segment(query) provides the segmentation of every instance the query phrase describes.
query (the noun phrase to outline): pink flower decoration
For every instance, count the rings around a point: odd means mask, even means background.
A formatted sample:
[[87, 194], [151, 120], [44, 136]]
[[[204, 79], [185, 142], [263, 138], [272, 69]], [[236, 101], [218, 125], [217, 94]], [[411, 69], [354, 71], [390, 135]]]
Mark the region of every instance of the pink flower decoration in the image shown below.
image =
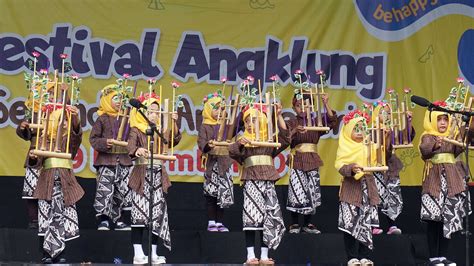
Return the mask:
[[389, 88], [388, 91], [389, 94], [391, 94], [395, 91], [394, 90], [393, 88]]
[[295, 74], [301, 74], [304, 72], [300, 69], [299, 69], [295, 71]]
[[32, 53], [33, 57], [37, 58], [38, 57], [40, 56], [40, 53], [36, 51], [33, 51]]
[[48, 74], [48, 70], [46, 69], [40, 69], [40, 74], [45, 75], [47, 75]]
[[253, 82], [254, 81], [254, 77], [250, 75], [248, 75], [247, 78], [247, 80]]
[[78, 79], [78, 75], [71, 75], [71, 77], [73, 80], [77, 80]]
[[317, 70], [316, 73], [318, 75], [323, 75], [324, 73], [324, 71], [320, 69], [321, 70]]
[[218, 93], [216, 92], [214, 92], [213, 96], [216, 97], [218, 96]]
[[459, 77], [455, 80], [459, 83], [464, 83], [464, 79], [460, 77]]
[[411, 92], [411, 88], [405, 88], [404, 91], [406, 93], [410, 93]]
[[151, 78], [147, 80], [148, 84], [155, 84], [156, 82], [156, 80]]
[[178, 82], [174, 81], [171, 83], [171, 84], [174, 89], [175, 87], [175, 89], [180, 87], [180, 84]]
[[248, 80], [244, 80], [243, 83], [246, 87], [247, 86], [249, 85], [249, 81]]
[[222, 77], [221, 80], [222, 83], [226, 83], [227, 82], [227, 78], [226, 77]]
[[278, 77], [277, 75], [274, 75], [270, 77], [270, 80], [275, 81], [277, 81]]
[[127, 73], [125, 73], [122, 75], [124, 79], [127, 79], [131, 77], [131, 75]]
[[63, 59], [65, 59], [69, 56], [66, 54], [60, 54], [60, 58]]

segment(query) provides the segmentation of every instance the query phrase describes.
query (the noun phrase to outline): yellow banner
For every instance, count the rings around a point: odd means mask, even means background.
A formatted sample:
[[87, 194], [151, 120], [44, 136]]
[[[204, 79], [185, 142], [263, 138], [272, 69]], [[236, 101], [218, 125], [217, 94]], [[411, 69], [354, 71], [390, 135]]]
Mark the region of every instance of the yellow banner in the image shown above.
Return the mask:
[[[366, 102], [374, 102], [386, 98], [386, 88], [393, 88], [401, 94], [403, 88], [410, 87], [414, 94], [423, 96], [431, 100], [445, 99], [458, 76], [464, 77], [469, 84], [474, 83], [474, 71], [472, 64], [474, 41], [474, 10], [471, 1], [397, 1], [379, 0], [375, 1], [255, 0], [204, 1], [184, 0], [169, 1], [155, 0], [128, 0], [122, 1], [100, 0], [68, 1], [64, 0], [34, 1], [1, 0], [0, 5], [0, 128], [1, 135], [0, 176], [20, 176], [24, 174], [23, 164], [29, 144], [16, 136], [15, 129], [24, 116], [24, 101], [28, 93], [22, 73], [31, 72], [28, 65], [34, 51], [39, 52], [38, 67], [53, 71], [61, 66], [60, 54], [67, 54], [72, 68], [68, 74], [75, 74], [82, 78], [79, 110], [84, 133], [81, 148], [74, 165], [77, 176], [90, 178], [95, 176], [93, 161], [94, 153], [88, 141], [90, 129], [95, 119], [100, 89], [126, 73], [132, 75], [131, 80], [138, 80], [138, 92], [147, 90], [147, 78], [155, 78], [164, 88], [164, 98], [171, 98], [171, 81], [183, 83], [177, 92], [183, 95], [184, 108], [179, 110], [179, 124], [184, 136], [177, 148], [178, 160], [167, 167], [173, 181], [202, 182], [202, 170], [196, 144], [197, 133], [201, 120], [202, 97], [220, 87], [220, 78], [225, 77], [236, 92], [239, 83], [249, 75], [261, 80], [265, 88], [271, 84], [270, 76], [277, 75], [284, 87], [281, 91], [281, 99], [287, 116], [292, 114], [291, 101], [294, 91], [292, 75], [299, 68], [309, 74], [310, 82], [317, 83], [315, 71], [322, 69], [327, 73], [331, 107], [342, 115]], [[340, 177], [334, 167], [338, 132], [331, 132], [317, 144], [324, 163], [321, 172], [321, 184], [326, 185], [339, 185]], [[420, 185], [423, 165], [418, 148], [397, 151], [405, 166], [401, 174], [402, 185]], [[423, 109], [417, 107], [414, 111], [414, 124], [417, 134], [422, 132]], [[282, 176], [286, 176], [285, 153], [276, 158], [275, 164]], [[416, 148], [419, 142], [417, 137], [414, 142]], [[236, 165], [233, 173], [238, 178]]]

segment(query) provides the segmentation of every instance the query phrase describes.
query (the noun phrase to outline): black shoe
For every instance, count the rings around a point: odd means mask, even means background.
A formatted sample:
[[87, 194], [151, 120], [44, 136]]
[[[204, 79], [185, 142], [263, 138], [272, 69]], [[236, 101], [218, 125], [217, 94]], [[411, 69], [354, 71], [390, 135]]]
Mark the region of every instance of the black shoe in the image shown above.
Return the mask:
[[445, 265], [441, 260], [437, 259], [432, 261], [431, 261], [426, 265], [431, 266], [445, 266]]
[[28, 223], [28, 227], [26, 228], [31, 229], [38, 229], [38, 221], [32, 221]]
[[454, 262], [447, 259], [445, 259], [440, 262], [444, 263], [445, 266], [454, 266], [458, 265]]

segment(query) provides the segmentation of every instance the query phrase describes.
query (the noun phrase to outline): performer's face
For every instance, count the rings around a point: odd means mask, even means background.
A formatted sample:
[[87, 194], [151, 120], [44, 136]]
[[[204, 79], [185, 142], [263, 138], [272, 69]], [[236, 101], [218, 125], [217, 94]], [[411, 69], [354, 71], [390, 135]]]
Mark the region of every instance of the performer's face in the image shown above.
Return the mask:
[[359, 143], [363, 141], [363, 123], [359, 121], [353, 129], [351, 135], [351, 139]]
[[245, 128], [247, 132], [253, 132], [255, 131], [254, 126], [257, 121], [257, 117], [251, 117], [250, 115], [245, 119], [244, 124]]
[[304, 114], [301, 104], [301, 103], [300, 99], [299, 101], [297, 100], [293, 105], [293, 109], [297, 115], [301, 115]]
[[447, 115], [441, 115], [437, 117], [437, 127], [439, 132], [442, 133], [446, 132], [448, 125], [449, 120]]
[[147, 110], [147, 116], [148, 118], [151, 122], [156, 124], [157, 120], [158, 122], [159, 114], [159, 108], [158, 104], [154, 103], [150, 105]]
[[121, 100], [121, 96], [117, 95], [113, 96], [115, 97], [112, 97], [111, 101], [111, 105], [112, 107], [115, 111], [119, 111], [120, 107]]

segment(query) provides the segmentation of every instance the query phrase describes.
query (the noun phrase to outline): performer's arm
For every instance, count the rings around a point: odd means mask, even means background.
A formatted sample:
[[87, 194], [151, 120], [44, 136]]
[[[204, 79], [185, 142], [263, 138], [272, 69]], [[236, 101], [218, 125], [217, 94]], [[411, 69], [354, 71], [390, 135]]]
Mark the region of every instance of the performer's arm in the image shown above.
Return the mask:
[[442, 139], [428, 135], [424, 135], [421, 140], [419, 147], [422, 157], [423, 160], [429, 159], [433, 157], [436, 153], [438, 153], [440, 148], [441, 148], [442, 143]]
[[179, 130], [177, 123], [178, 115], [177, 113], [173, 113], [172, 116], [174, 131], [174, 135], [173, 146], [176, 146], [180, 141], [182, 137], [182, 135], [180, 131]]
[[29, 124], [27, 121], [23, 121], [17, 126], [16, 130], [16, 134], [21, 138], [27, 141], [31, 140], [32, 136], [32, 133], [30, 127], [29, 129]]
[[89, 140], [91, 145], [96, 151], [101, 152], [108, 152], [110, 149], [110, 145], [107, 144], [107, 138], [101, 137], [103, 136], [104, 126], [101, 118], [99, 117], [94, 124], [90, 133], [90, 135]]
[[201, 123], [201, 126], [199, 130], [197, 143], [198, 145], [199, 151], [200, 149], [202, 153], [208, 153], [212, 148], [210, 144], [209, 143], [211, 137], [209, 133], [211, 132], [212, 134], [212, 130], [207, 130], [208, 128], [209, 127]]

